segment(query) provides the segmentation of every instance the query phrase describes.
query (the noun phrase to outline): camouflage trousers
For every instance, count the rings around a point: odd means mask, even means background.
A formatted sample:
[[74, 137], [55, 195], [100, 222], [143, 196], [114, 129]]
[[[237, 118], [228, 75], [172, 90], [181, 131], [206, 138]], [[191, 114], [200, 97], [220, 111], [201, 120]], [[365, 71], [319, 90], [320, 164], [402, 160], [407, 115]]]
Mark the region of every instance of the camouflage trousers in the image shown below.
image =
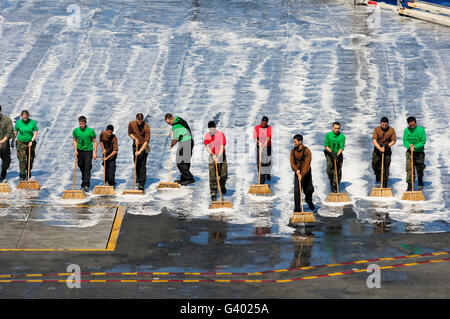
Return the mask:
[[[413, 163], [415, 170], [414, 178], [415, 176], [423, 178], [423, 172], [426, 167], [425, 162], [425, 153], [423, 152], [414, 152]], [[409, 185], [411, 182], [411, 154], [409, 150], [406, 153], [406, 171], [407, 175], [406, 177], [406, 181]]]
[[[17, 141], [17, 157], [19, 162], [20, 176], [21, 179], [27, 178], [28, 174], [28, 163], [29, 149], [28, 144], [24, 144], [19, 141]], [[32, 169], [35, 156], [36, 142], [33, 142], [31, 149], [30, 166], [30, 177], [31, 175], [31, 171]]]
[[[210, 155], [209, 160], [209, 176], [210, 190], [210, 194], [214, 196], [217, 195], [218, 190], [216, 170], [215, 166], [214, 161]], [[228, 177], [226, 156], [223, 156], [223, 158], [220, 158], [217, 164], [220, 185], [222, 190], [225, 185]]]

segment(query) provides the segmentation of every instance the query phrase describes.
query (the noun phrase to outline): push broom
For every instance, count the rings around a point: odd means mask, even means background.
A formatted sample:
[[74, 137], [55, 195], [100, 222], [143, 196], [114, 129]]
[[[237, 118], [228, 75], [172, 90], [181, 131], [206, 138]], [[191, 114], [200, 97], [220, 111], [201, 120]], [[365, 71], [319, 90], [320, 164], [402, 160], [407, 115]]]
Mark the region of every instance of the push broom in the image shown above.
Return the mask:
[[106, 160], [104, 155], [103, 159], [104, 159], [103, 163], [104, 169], [104, 176], [103, 185], [99, 185], [94, 187], [94, 189], [93, 194], [97, 195], [112, 196], [117, 195], [113, 186], [106, 186]]
[[220, 199], [219, 201], [213, 201], [210, 206], [210, 209], [229, 208], [232, 208], [232, 204], [231, 201], [223, 201], [222, 198], [221, 189], [220, 185], [219, 178], [217, 163], [218, 162], [214, 161], [215, 165], [216, 175], [218, 186], [219, 195]]
[[175, 182], [170, 182], [171, 171], [172, 163], [172, 149], [170, 149], [170, 155], [169, 168], [168, 181], [166, 182], [160, 182], [157, 187], [158, 189], [173, 188], [180, 188], [179, 184]]
[[77, 157], [75, 154], [75, 161], [73, 179], [73, 186], [72, 190], [65, 190], [62, 196], [62, 199], [84, 199], [85, 197], [85, 195], [83, 191], [81, 190], [75, 190], [76, 174]]
[[383, 180], [384, 178], [384, 151], [382, 154], [381, 174], [381, 187], [379, 188], [372, 188], [372, 190], [370, 196], [371, 197], [393, 197], [393, 192], [392, 194], [391, 188], [384, 188]]
[[123, 195], [144, 195], [144, 192], [141, 190], [135, 190], [135, 185], [136, 171], [137, 159], [137, 155], [135, 155], [134, 167], [133, 180], [133, 189], [131, 190], [124, 190], [122, 194]]
[[299, 181], [299, 187], [301, 206], [301, 212], [294, 212], [292, 217], [290, 218], [289, 225], [294, 226], [292, 227], [298, 226], [302, 224], [309, 224], [308, 226], [315, 223], [316, 221], [314, 216], [312, 212], [304, 212], [302, 194], [302, 188], [300, 179], [298, 179]]
[[261, 146], [259, 153], [259, 171], [258, 184], [254, 185], [250, 185], [249, 191], [248, 192], [249, 194], [258, 195], [267, 195], [271, 194], [271, 191], [269, 185], [265, 184], [261, 184], [261, 167], [262, 149], [263, 149]]
[[402, 200], [417, 201], [424, 201], [425, 199], [422, 191], [414, 191], [414, 173], [413, 154], [413, 150], [411, 150], [411, 191], [405, 191], [402, 197]]
[[329, 194], [326, 201], [329, 202], [351, 202], [347, 193], [339, 193], [339, 183], [337, 170], [337, 166], [336, 159], [334, 159], [334, 162], [336, 179], [337, 193], [329, 193]]
[[29, 149], [28, 156], [28, 164], [27, 181], [20, 181], [17, 187], [18, 189], [22, 189], [39, 190], [40, 188], [40, 186], [37, 180], [30, 180], [30, 169], [31, 151], [31, 147], [29, 144], [28, 149]]

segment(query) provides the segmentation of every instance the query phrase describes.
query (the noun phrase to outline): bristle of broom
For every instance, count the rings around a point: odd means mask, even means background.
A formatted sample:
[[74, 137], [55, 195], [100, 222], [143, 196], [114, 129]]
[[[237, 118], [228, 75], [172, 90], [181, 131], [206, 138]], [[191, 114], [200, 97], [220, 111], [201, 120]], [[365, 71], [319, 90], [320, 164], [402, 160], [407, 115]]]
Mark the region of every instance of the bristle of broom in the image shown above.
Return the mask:
[[83, 191], [81, 190], [65, 190], [62, 196], [62, 199], [84, 199], [85, 197], [85, 195]]
[[256, 184], [254, 185], [250, 185], [249, 191], [248, 192], [249, 194], [260, 195], [267, 195], [272, 193], [270, 189], [269, 185], [265, 184]]
[[123, 195], [144, 195], [144, 192], [141, 190], [124, 190], [122, 194]]
[[180, 188], [179, 184], [175, 182], [160, 182], [157, 187], [158, 189], [171, 188]]
[[316, 222], [316, 220], [312, 212], [302, 212], [304, 213], [298, 212], [294, 212], [293, 215], [290, 220], [289, 223], [293, 225], [298, 224], [312, 224]]
[[94, 189], [93, 194], [98, 195], [112, 196], [116, 195], [116, 194], [115, 190], [113, 186], [95, 186]]
[[213, 201], [210, 206], [210, 209], [230, 208], [232, 208], [232, 202], [230, 201]]
[[391, 188], [372, 188], [372, 190], [370, 196], [371, 197], [393, 197], [393, 194]]
[[37, 180], [31, 180], [29, 181], [20, 181], [17, 187], [19, 189], [26, 189], [39, 190], [40, 188], [40, 186]]
[[403, 193], [402, 200], [417, 201], [425, 201], [425, 198], [422, 191], [407, 191]]
[[10, 193], [11, 191], [8, 184], [6, 183], [0, 183], [0, 193]]
[[329, 194], [326, 201], [329, 202], [350, 202], [350, 201], [349, 197], [347, 193], [329, 193]]

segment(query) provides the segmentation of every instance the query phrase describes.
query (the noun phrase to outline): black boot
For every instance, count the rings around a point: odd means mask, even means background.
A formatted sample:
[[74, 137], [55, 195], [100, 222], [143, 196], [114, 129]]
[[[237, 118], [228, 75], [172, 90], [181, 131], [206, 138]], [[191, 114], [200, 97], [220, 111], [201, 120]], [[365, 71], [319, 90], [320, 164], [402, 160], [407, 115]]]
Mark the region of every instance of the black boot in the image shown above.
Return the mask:
[[227, 191], [226, 187], [221, 185], [221, 190], [223, 195], [224, 193], [224, 196], [227, 192]]
[[216, 201], [216, 195], [214, 194], [215, 195], [211, 195], [211, 200], [212, 202]]
[[419, 188], [423, 188], [424, 184], [423, 182], [423, 178], [422, 177], [418, 177], [418, 182]]
[[410, 183], [406, 184], [409, 185], [407, 187], [407, 191], [412, 191], [412, 188]]
[[376, 182], [377, 184], [380, 183], [381, 179], [380, 175], [376, 175]]
[[269, 182], [271, 179], [271, 175], [270, 174], [266, 174], [266, 178]]
[[313, 211], [315, 210], [315, 206], [312, 201], [308, 201], [307, 203], [309, 207], [310, 210]]

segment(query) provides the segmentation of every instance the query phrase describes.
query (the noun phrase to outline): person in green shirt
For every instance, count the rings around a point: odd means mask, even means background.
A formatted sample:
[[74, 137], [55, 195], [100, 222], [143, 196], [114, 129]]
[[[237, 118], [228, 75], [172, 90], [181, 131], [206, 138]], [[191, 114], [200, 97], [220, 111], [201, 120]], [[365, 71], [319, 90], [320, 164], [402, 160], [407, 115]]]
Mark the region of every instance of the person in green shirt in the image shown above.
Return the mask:
[[[30, 113], [26, 110], [21, 111], [21, 118], [16, 122], [14, 130], [15, 130], [15, 136], [17, 139], [17, 157], [19, 162], [20, 176], [20, 181], [26, 180], [28, 175], [31, 177], [31, 169], [32, 171], [35, 156], [36, 142], [36, 138], [38, 133], [38, 129], [35, 121], [30, 118]], [[30, 155], [30, 172], [28, 172], [28, 158]]]
[[191, 160], [194, 143], [191, 130], [187, 122], [180, 117], [175, 117], [169, 113], [165, 115], [165, 120], [167, 124], [172, 126], [172, 139], [170, 147], [172, 148], [178, 142], [178, 147], [177, 151], [176, 160], [177, 166], [180, 172], [180, 179], [176, 181], [182, 185], [186, 185], [191, 184], [195, 182], [194, 178], [190, 170]]
[[81, 116], [78, 118], [79, 126], [73, 130], [73, 144], [78, 165], [82, 174], [82, 178], [81, 189], [85, 192], [89, 192], [92, 164], [92, 160], [97, 158], [97, 153], [98, 143], [97, 143], [95, 131], [87, 126], [87, 120], [85, 116]]
[[[342, 125], [338, 122], [334, 122], [332, 127], [332, 131], [328, 132], [325, 136], [324, 145], [325, 149], [324, 151], [327, 163], [327, 173], [328, 177], [331, 187], [333, 193], [337, 193], [337, 187], [338, 183], [340, 183], [342, 176], [343, 154], [342, 153], [344, 149], [345, 143], [345, 137], [340, 131]], [[338, 181], [336, 181], [336, 177], [334, 160], [336, 160], [337, 172], [338, 177]]]
[[403, 136], [403, 143], [406, 149], [406, 171], [407, 175], [406, 177], [407, 187], [407, 191], [411, 191], [414, 180], [412, 180], [411, 157], [411, 150], [413, 153], [413, 164], [415, 169], [418, 180], [419, 189], [422, 189], [424, 185], [423, 180], [423, 173], [426, 166], [425, 163], [425, 157], [424, 148], [426, 141], [426, 136], [424, 128], [417, 125], [416, 117], [408, 117], [407, 119], [408, 127], [405, 128]]
[[[11, 156], [10, 139], [14, 139], [14, 133], [13, 125], [11, 119], [2, 113], [2, 108], [0, 105], [0, 158], [2, 161], [2, 169], [0, 177], [0, 182], [4, 182], [7, 174], [7, 171], [10, 166], [11, 160]], [[13, 141], [12, 145], [14, 144], [14, 140]]]

